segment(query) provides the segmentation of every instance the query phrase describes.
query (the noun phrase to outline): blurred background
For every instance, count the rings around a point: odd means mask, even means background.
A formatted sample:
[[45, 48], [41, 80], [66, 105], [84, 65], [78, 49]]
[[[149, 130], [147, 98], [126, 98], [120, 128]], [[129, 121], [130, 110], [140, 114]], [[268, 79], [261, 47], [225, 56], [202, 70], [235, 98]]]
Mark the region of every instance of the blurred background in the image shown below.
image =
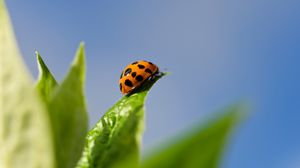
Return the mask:
[[8, 0], [7, 4], [21, 51], [25, 61], [34, 78], [38, 77], [34, 51], [39, 51], [50, 69], [60, 82], [68, 69], [80, 41], [84, 41], [86, 45], [87, 66], [86, 87], [87, 104], [90, 115], [90, 126], [94, 125], [104, 112], [122, 96], [119, 91], [118, 82], [121, 71], [127, 64], [137, 60], [143, 59], [151, 61], [157, 64], [161, 70], [172, 73], [158, 82], [151, 91], [147, 100], [146, 125], [145, 134], [143, 140], [143, 153], [172, 137], [211, 116], [218, 110], [233, 103], [244, 101], [249, 103], [252, 113], [246, 122], [242, 123], [232, 137], [223, 159], [222, 168], [295, 168], [300, 167], [300, 95], [300, 1], [294, 0], [263, 0], [241, 1], [237, 0], [223, 1], [196, 0], [108, 1], [36, 1], [30, 0], [26, 1]]

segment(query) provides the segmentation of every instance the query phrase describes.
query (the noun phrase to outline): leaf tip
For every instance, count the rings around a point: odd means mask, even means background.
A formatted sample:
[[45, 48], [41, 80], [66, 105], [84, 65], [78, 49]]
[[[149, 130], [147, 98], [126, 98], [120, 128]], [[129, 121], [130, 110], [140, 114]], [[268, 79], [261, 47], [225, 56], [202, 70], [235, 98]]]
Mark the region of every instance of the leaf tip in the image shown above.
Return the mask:
[[38, 51], [35, 51], [35, 53], [37, 61], [39, 72], [39, 76], [41, 77], [43, 73], [43, 72], [48, 70], [41, 56]]
[[77, 50], [75, 58], [73, 62], [73, 65], [76, 66], [83, 66], [84, 68], [85, 62], [85, 46], [84, 42], [80, 42], [79, 46]]
[[160, 75], [161, 77], [171, 75], [171, 72], [160, 72]]
[[234, 104], [227, 108], [227, 117], [230, 117], [233, 124], [234, 125], [236, 125], [240, 123], [248, 118], [250, 113], [249, 107], [250, 107], [248, 103], [243, 102], [239, 102], [239, 103]]
[[85, 76], [85, 71], [86, 67], [85, 62], [85, 53], [84, 44], [82, 41], [79, 45], [79, 46], [76, 52], [75, 57], [71, 65], [71, 69], [70, 69], [69, 73], [75, 73], [79, 76], [83, 83]]
[[244, 120], [248, 118], [251, 114], [251, 105], [247, 102], [240, 102], [240, 103], [236, 105], [236, 110], [239, 112], [236, 112], [236, 118], [237, 122], [243, 121]]
[[35, 53], [38, 64], [44, 61], [42, 59], [39, 52], [37, 51], [35, 51]]
[[80, 47], [84, 47], [85, 46], [85, 42], [83, 41], [80, 42]]

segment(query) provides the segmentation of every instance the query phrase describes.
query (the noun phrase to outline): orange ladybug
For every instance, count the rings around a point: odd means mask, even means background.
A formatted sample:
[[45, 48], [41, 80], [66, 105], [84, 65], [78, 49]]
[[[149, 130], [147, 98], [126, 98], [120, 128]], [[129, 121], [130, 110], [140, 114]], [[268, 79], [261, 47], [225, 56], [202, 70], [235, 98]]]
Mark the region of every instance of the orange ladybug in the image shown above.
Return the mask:
[[122, 72], [120, 77], [119, 84], [120, 90], [122, 94], [126, 94], [131, 92], [136, 88], [143, 84], [143, 83], [156, 75], [159, 71], [158, 67], [154, 64], [150, 62], [142, 60], [141, 61], [137, 61], [130, 64], [126, 66], [124, 70]]

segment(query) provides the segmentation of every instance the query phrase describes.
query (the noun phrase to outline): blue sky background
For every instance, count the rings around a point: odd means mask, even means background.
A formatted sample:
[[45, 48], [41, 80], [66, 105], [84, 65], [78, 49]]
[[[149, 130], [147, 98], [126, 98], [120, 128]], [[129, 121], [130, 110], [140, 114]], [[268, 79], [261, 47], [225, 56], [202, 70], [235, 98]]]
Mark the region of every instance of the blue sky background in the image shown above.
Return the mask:
[[238, 101], [247, 101], [251, 106], [253, 112], [249, 119], [239, 127], [230, 144], [224, 158], [222, 168], [295, 168], [300, 167], [300, 95], [300, 1], [294, 0], [254, 0], [250, 1], [238, 0], [223, 1], [219, 0], [165, 0], [139, 1], [135, 0], [121, 1], [37, 1], [29, 0], [25, 1], [9, 0], [7, 3], [21, 51], [28, 66], [34, 77], [38, 76], [34, 51], [38, 50], [57, 79], [62, 80], [67, 71], [79, 43], [82, 39], [86, 43], [87, 65], [86, 91], [91, 126], [95, 123], [113, 103], [117, 101], [121, 96], [118, 89], [118, 79], [121, 71], [126, 64], [141, 59], [149, 60], [157, 64], [161, 69], [172, 72], [171, 76], [166, 77], [158, 82], [151, 91], [147, 101], [146, 126], [143, 149], [146, 151], [209, 116], [215, 111]]

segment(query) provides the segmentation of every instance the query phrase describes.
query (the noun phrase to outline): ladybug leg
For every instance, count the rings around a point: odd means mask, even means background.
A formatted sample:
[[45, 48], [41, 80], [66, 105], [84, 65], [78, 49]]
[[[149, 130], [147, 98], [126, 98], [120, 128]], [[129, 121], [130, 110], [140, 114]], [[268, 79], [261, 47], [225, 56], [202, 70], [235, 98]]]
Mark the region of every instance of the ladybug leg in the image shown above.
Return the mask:
[[153, 80], [157, 77], [157, 73], [156, 73], [152, 75], [151, 75], [148, 80], [153, 81], [155, 81]]
[[148, 79], [150, 82], [153, 78], [153, 75], [151, 75]]

